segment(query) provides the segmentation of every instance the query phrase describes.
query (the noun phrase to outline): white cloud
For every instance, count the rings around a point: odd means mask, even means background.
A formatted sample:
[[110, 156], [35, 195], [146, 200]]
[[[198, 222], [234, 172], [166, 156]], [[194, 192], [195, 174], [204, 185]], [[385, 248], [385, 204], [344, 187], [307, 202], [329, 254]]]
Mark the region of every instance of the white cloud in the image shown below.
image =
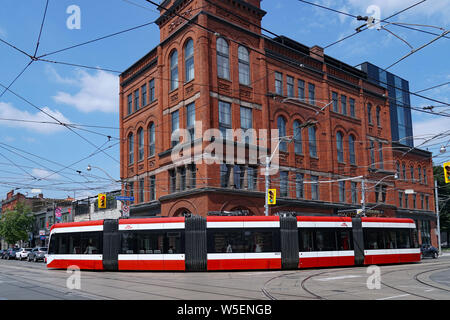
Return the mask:
[[32, 171], [32, 175], [38, 178], [46, 180], [56, 179], [60, 178], [60, 175], [57, 174], [43, 169], [38, 168], [34, 168]]
[[[64, 127], [59, 125], [43, 123], [36, 123], [39, 122], [57, 122], [51, 118], [47, 115], [42, 112], [31, 113], [27, 111], [23, 111], [14, 107], [11, 103], [0, 102], [0, 118], [7, 119], [18, 119], [28, 121], [33, 121], [35, 122], [14, 121], [0, 120], [0, 123], [10, 127], [18, 128], [16, 127], [24, 128], [36, 132], [46, 134], [50, 134], [55, 132], [64, 130]], [[70, 123], [70, 121], [60, 112], [56, 110], [54, 111], [47, 107], [43, 107], [42, 110], [51, 115], [60, 121], [66, 123]]]
[[[392, 21], [415, 23], [409, 18], [423, 18], [434, 22], [430, 24], [450, 24], [450, 7], [447, 0], [434, 0], [424, 2], [394, 17]], [[381, 19], [385, 18], [406, 8], [413, 5], [419, 1], [415, 0], [397, 0], [393, 1], [379, 0], [347, 0], [346, 3], [354, 9], [353, 14], [365, 16], [371, 14], [366, 12], [367, 8], [372, 5], [378, 6], [381, 11]], [[404, 17], [408, 17], [407, 21], [405, 21]], [[429, 19], [433, 16], [433, 20], [429, 20]]]
[[449, 137], [448, 133], [442, 136], [436, 138], [427, 142], [426, 141], [438, 135], [450, 130], [448, 123], [449, 121], [447, 117], [433, 117], [431, 118], [427, 117], [427, 119], [422, 121], [418, 120], [413, 121], [414, 145], [422, 149], [430, 148], [430, 151], [434, 151], [439, 149], [441, 143], [445, 144], [448, 141]]
[[7, 37], [7, 33], [6, 30], [1, 27], [0, 28], [0, 37], [5, 38]]
[[68, 84], [72, 84], [79, 87], [80, 91], [74, 95], [66, 92], [60, 91], [53, 98], [56, 102], [72, 106], [85, 113], [95, 112], [96, 111], [108, 113], [117, 113], [119, 110], [119, 81], [117, 76], [107, 72], [99, 70], [92, 75], [87, 72], [79, 69], [73, 79], [60, 77], [54, 69], [49, 71], [55, 75], [55, 80], [58, 82]]

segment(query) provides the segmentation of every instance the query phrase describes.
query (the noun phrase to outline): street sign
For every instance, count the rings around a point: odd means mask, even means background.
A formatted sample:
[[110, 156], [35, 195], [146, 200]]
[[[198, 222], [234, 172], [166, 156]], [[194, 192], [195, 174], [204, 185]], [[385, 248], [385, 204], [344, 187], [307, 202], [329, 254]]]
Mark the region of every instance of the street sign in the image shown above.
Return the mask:
[[134, 201], [134, 196], [129, 197], [125, 196], [116, 196], [115, 199], [119, 201]]
[[59, 207], [55, 208], [55, 217], [56, 221], [59, 221], [59, 223], [62, 219], [62, 214], [61, 209], [62, 208]]
[[129, 213], [130, 207], [125, 205], [122, 210], [123, 212], [123, 216], [125, 217], [129, 217]]

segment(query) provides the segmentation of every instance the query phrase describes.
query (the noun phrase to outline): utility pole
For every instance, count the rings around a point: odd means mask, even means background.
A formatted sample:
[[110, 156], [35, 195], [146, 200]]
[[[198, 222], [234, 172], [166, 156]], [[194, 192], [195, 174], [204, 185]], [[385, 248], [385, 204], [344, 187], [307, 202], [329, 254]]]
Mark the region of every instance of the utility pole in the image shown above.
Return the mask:
[[361, 188], [362, 196], [361, 194], [362, 211], [362, 215], [365, 216], [366, 216], [365, 211], [366, 210], [365, 205], [365, 179], [363, 178], [361, 182]]
[[435, 184], [435, 204], [436, 208], [437, 224], [438, 242], [438, 251], [440, 255], [441, 253], [441, 244], [440, 225], [440, 219], [439, 214], [440, 216], [439, 209], [439, 205], [438, 190], [437, 181], [436, 179], [434, 180]]
[[269, 182], [269, 176], [270, 160], [269, 156], [266, 156], [266, 161], [265, 180], [265, 216], [268, 216], [269, 214], [268, 196]]

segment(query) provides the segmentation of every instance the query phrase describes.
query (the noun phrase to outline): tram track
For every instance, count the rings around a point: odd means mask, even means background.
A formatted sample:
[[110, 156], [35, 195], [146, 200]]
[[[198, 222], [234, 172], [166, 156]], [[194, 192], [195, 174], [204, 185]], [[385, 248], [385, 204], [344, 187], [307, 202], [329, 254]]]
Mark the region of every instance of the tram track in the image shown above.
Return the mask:
[[[313, 279], [332, 272], [333, 274], [338, 273], [344, 272], [348, 272], [348, 269], [344, 269], [336, 270], [331, 270], [316, 273], [309, 275], [301, 281], [301, 288], [310, 295], [310, 297], [300, 296], [305, 298], [321, 300], [328, 300], [328, 298], [320, 295], [307, 287], [307, 283]], [[432, 266], [445, 266], [441, 268], [437, 268], [429, 270], [421, 271], [415, 274], [410, 280], [414, 280], [425, 285], [438, 289], [445, 291], [450, 292], [450, 289], [441, 288], [418, 279], [420, 275], [425, 273], [448, 269], [450, 268], [449, 262], [444, 262], [442, 263], [433, 263]], [[265, 296], [272, 300], [277, 300], [276, 296], [274, 296], [279, 294], [270, 292], [267, 287], [270, 282], [278, 278], [287, 276], [290, 274], [284, 274], [268, 280], [266, 282], [261, 290]], [[395, 290], [400, 291], [406, 294], [416, 296], [425, 299], [429, 300], [433, 300], [433, 298], [428, 297], [399, 288], [387, 283], [382, 281], [381, 283], [387, 287]], [[383, 275], [390, 274], [396, 272], [402, 272], [410, 270], [410, 268], [401, 268], [403, 269], [387, 271], [383, 272]], [[429, 267], [429, 263], [417, 266], [420, 268], [425, 267]], [[388, 264], [386, 267], [390, 267]]]
[[[64, 299], [66, 295], [73, 294], [85, 299], [107, 299], [120, 300], [116, 295], [106, 294], [97, 294], [101, 288], [109, 288], [113, 290], [122, 291], [126, 297], [126, 292], [134, 293], [139, 295], [165, 299], [185, 299], [184, 296], [188, 297], [195, 293], [209, 297], [216, 296], [220, 298], [255, 300], [261, 299], [254, 295], [258, 292], [264, 297], [270, 300], [277, 300], [282, 298], [325, 300], [330, 299], [314, 291], [308, 285], [311, 280], [330, 273], [334, 274], [349, 271], [348, 268], [339, 269], [313, 270], [314, 274], [304, 274], [312, 269], [297, 270], [278, 274], [265, 281], [259, 289], [226, 286], [190, 281], [186, 282], [175, 279], [157, 279], [150, 280], [129, 273], [125, 274], [126, 278], [122, 278], [118, 275], [125, 273], [118, 272], [116, 277], [112, 273], [98, 272], [82, 272], [83, 281], [87, 281], [93, 290], [78, 290], [68, 291], [65, 286], [40, 280], [42, 276], [49, 273], [46, 268], [14, 265], [4, 267], [10, 267], [11, 273], [1, 271], [0, 275], [4, 277], [12, 277], [11, 272], [15, 279], [23, 279], [25, 286], [15, 285], [28, 290], [39, 292], [39, 287], [61, 292], [61, 295], [48, 292], [49, 296], [56, 299]], [[415, 265], [422, 270], [418, 270], [408, 279], [439, 290], [450, 292], [449, 290], [430, 283], [419, 278], [423, 274], [449, 269], [450, 263], [446, 261], [421, 264]], [[290, 277], [298, 283], [295, 287], [301, 288], [306, 294], [275, 292], [269, 285], [274, 282]], [[381, 283], [388, 288], [423, 299], [434, 300], [430, 297], [406, 290], [385, 280]], [[69, 276], [66, 272], [50, 272], [54, 282], [66, 281]], [[399, 272], [411, 271], [411, 266], [399, 269], [382, 271], [384, 276]], [[138, 288], [134, 284], [153, 288], [149, 290]], [[208, 288], [226, 289], [222, 293], [214, 290], [208, 290]], [[227, 275], [228, 279], [234, 278], [232, 273]], [[213, 280], [223, 281], [227, 278], [217, 278]], [[190, 285], [196, 285], [200, 288], [185, 287]], [[240, 275], [239, 271], [235, 280], [239, 281]], [[163, 294], [164, 289], [168, 289], [169, 294]], [[297, 275], [306, 277], [302, 278], [295, 279]], [[18, 275], [13, 269], [21, 271]], [[96, 280], [107, 282], [99, 284]], [[238, 292], [225, 292], [229, 290]], [[184, 294], [183, 291], [192, 293]], [[393, 265], [385, 267], [397, 267]], [[173, 294], [169, 291], [174, 289]], [[293, 288], [285, 287], [289, 290]], [[166, 282], [161, 284], [162, 280]]]
[[[409, 279], [420, 283], [424, 285], [442, 290], [448, 292], [450, 292], [450, 290], [438, 287], [434, 285], [418, 279], [418, 276], [425, 273], [433, 272], [441, 270], [445, 270], [450, 268], [450, 265], [447, 263], [439, 263], [438, 266], [441, 265], [445, 265], [445, 267], [436, 268], [434, 269], [417, 272]], [[435, 300], [437, 299], [431, 297], [420, 294], [403, 289], [402, 289], [397, 286], [396, 286], [386, 283], [386, 281], [381, 281], [381, 284], [387, 287], [400, 292], [427, 300]], [[409, 271], [411, 269], [409, 268], [405, 269], [395, 270], [384, 272], [383, 276], [394, 273], [399, 272]], [[427, 267], [429, 266], [427, 265], [423, 265]]]

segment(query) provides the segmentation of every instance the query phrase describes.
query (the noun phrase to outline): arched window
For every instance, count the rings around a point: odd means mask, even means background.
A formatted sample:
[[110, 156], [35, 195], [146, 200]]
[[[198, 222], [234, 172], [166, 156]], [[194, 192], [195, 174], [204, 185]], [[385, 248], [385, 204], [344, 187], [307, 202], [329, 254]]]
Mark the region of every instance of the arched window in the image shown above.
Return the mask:
[[133, 164], [134, 162], [134, 138], [133, 133], [130, 133], [128, 137], [128, 142], [129, 164]]
[[192, 39], [189, 39], [186, 44], [185, 47], [185, 53], [184, 51], [185, 57], [185, 82], [188, 82], [194, 79], [194, 44]]
[[310, 156], [313, 157], [317, 157], [317, 150], [316, 135], [316, 131], [317, 131], [316, 127], [312, 126], [308, 128], [309, 147]]
[[372, 106], [369, 102], [367, 105], [367, 109], [368, 123], [371, 124], [372, 124]]
[[302, 130], [301, 123], [297, 120], [295, 120], [294, 123], [293, 127], [294, 139], [295, 154], [303, 154], [302, 145]]
[[423, 183], [426, 185], [428, 185], [427, 174], [426, 168], [424, 166], [423, 169]]
[[250, 65], [249, 54], [248, 50], [244, 47], [239, 45], [238, 52], [239, 76], [239, 80], [240, 84], [246, 85], [250, 85]]
[[148, 129], [149, 139], [149, 157], [154, 156], [155, 152], [155, 127], [153, 122], [149, 125]]
[[407, 179], [406, 174], [406, 166], [404, 162], [402, 165], [402, 174], [403, 180], [406, 180]]
[[229, 47], [227, 42], [222, 38], [218, 38], [217, 41], [216, 45], [217, 49], [217, 59], [218, 77], [230, 80], [229, 56]]
[[412, 165], [411, 164], [410, 169], [411, 181], [414, 182], [414, 166]]
[[178, 73], [178, 55], [177, 50], [175, 50], [171, 53], [170, 58], [170, 80], [171, 78], [170, 85], [170, 89], [173, 90], [178, 88], [178, 82], [179, 78]]
[[377, 126], [380, 127], [381, 125], [381, 108], [378, 106], [377, 105], [376, 112], [376, 116]]
[[140, 161], [144, 159], [144, 132], [142, 128], [139, 128], [137, 133], [138, 137], [138, 161]]
[[418, 175], [418, 183], [422, 183], [422, 170], [421, 166], [418, 166], [418, 171], [417, 169]]
[[337, 132], [336, 138], [337, 148], [337, 156], [338, 162], [344, 162], [343, 142], [343, 135], [341, 132]]
[[353, 135], [349, 135], [349, 156], [350, 164], [351, 164], [355, 165], [356, 163], [355, 146], [355, 138]]
[[400, 162], [397, 161], [396, 164], [396, 171], [398, 179], [400, 179]]
[[[277, 120], [278, 129], [279, 133], [279, 139], [283, 138], [281, 137], [286, 137], [286, 120], [281, 116], [279, 116]], [[287, 152], [287, 143], [284, 141], [283, 140], [280, 144], [279, 149], [280, 151]]]

